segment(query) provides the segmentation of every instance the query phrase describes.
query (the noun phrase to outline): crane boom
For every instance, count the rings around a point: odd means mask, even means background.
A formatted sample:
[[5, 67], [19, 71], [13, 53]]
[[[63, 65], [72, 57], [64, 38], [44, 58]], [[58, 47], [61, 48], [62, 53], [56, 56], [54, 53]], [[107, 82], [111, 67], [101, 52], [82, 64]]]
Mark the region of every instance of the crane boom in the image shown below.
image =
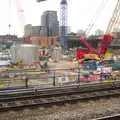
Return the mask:
[[[18, 14], [18, 15], [20, 22], [20, 26], [22, 30], [23, 31], [26, 23], [24, 14], [24, 10], [22, 8], [21, 1], [19, 0], [14, 0], [14, 2], [16, 6]], [[25, 41], [28, 45], [30, 42], [30, 34], [29, 36], [25, 36]]]
[[85, 37], [80, 37], [80, 42], [81, 42], [92, 51], [96, 54], [98, 54], [98, 51], [96, 50], [88, 43], [87, 42], [84, 38]]
[[23, 30], [25, 23], [25, 19], [24, 12], [22, 8], [21, 1], [19, 0], [14, 0], [14, 1], [17, 11], [20, 22], [20, 26], [22, 30]]
[[107, 28], [106, 30], [106, 34], [109, 34], [107, 33], [111, 34], [113, 31], [117, 23], [118, 24], [119, 24], [120, 10], [120, 0], [118, 0], [113, 13]]

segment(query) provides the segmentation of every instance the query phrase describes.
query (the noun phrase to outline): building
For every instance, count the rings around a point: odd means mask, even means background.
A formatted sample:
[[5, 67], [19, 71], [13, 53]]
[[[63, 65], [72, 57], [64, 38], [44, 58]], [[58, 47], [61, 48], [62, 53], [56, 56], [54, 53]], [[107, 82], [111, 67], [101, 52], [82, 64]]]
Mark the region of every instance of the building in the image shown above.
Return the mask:
[[58, 36], [54, 37], [48, 37], [38, 36], [34, 36], [36, 37], [31, 37], [31, 44], [40, 46], [45, 45], [45, 48], [51, 48], [53, 46], [54, 48], [57, 44], [59, 40], [59, 37]]
[[32, 35], [30, 36], [39, 36], [40, 34], [41, 26], [32, 26]]
[[71, 32], [71, 26], [68, 26], [67, 29], [67, 34], [70, 34]]
[[103, 31], [99, 29], [98, 29], [95, 31], [95, 35], [98, 36], [104, 35], [104, 31]]
[[31, 36], [32, 34], [32, 25], [31, 24], [27, 24], [26, 26], [25, 24], [24, 31], [24, 37]]
[[24, 29], [24, 37], [31, 36], [40, 36], [41, 31], [42, 27], [40, 26], [32, 26], [31, 24], [27, 24]]
[[48, 35], [47, 32], [47, 28], [41, 26], [40, 31], [40, 36], [44, 36], [44, 37]]
[[59, 35], [59, 23], [57, 13], [57, 11], [44, 11], [42, 16], [41, 17], [41, 26], [42, 26], [40, 31], [41, 35], [40, 33], [41, 37], [43, 34], [45, 36], [47, 33], [47, 36], [55, 36]]
[[[71, 32], [71, 26], [65, 26], [65, 28], [67, 32], [67, 34], [70, 34]], [[62, 26], [60, 26], [59, 29], [59, 36], [61, 34], [61, 30]]]
[[0, 35], [0, 44], [13, 43], [15, 43], [20, 42], [17, 36], [15, 35]]
[[76, 36], [81, 36], [86, 37], [86, 31], [80, 30], [78, 30], [76, 34]]

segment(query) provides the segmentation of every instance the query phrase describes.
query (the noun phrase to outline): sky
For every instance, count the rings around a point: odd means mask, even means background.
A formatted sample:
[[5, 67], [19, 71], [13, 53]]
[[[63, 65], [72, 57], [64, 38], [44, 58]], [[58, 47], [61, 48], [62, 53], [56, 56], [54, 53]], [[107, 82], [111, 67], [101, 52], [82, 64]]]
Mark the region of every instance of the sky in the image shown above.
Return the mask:
[[[48, 0], [44, 2], [38, 3], [37, 4], [36, 0], [0, 0], [0, 15], [1, 13], [0, 22], [0, 35], [9, 34], [9, 24], [11, 24], [10, 34], [14, 34], [19, 36], [23, 36], [24, 24], [40, 25], [40, 20], [42, 13], [46, 10], [56, 10], [58, 13], [58, 21], [60, 18], [60, 1], [62, 0]], [[97, 11], [99, 7], [103, 0], [68, 0], [68, 25], [71, 26], [71, 30], [72, 32], [76, 32], [78, 30], [82, 30], [80, 29], [86, 30]], [[91, 34], [92, 33], [97, 29], [100, 29], [105, 31], [108, 25], [110, 19], [112, 15], [114, 9], [117, 2], [117, 0], [108, 0], [107, 4], [106, 4], [91, 30]], [[24, 10], [24, 15], [19, 15], [21, 14], [20, 13], [17, 8], [17, 4], [15, 4], [15, 1], [21, 1], [21, 9]], [[23, 16], [23, 20], [22, 17], [22, 16]]]

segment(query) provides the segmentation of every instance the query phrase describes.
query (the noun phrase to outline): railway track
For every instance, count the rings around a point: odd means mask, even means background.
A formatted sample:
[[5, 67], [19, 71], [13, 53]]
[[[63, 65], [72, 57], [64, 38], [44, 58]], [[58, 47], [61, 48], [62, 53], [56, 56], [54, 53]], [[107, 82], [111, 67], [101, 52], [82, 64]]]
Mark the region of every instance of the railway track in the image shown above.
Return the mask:
[[0, 91], [0, 98], [10, 97], [15, 96], [13, 97], [18, 96], [23, 96], [27, 95], [42, 94], [49, 93], [49, 95], [54, 93], [54, 94], [56, 93], [57, 95], [59, 91], [60, 94], [61, 91], [68, 94], [68, 91], [73, 93], [78, 92], [94, 91], [94, 89], [99, 90], [104, 89], [102, 88], [115, 89], [120, 87], [120, 82], [116, 81], [118, 82], [108, 83], [96, 83], [98, 84], [94, 83], [95, 84], [91, 83], [93, 84], [82, 85], [76, 84], [77, 85], [67, 86], [54, 87], [38, 88], [40, 87], [35, 88], [23, 89], [14, 90], [10, 90]]
[[40, 106], [42, 107], [54, 105], [58, 105], [66, 103], [74, 103], [80, 101], [84, 101], [94, 99], [106, 98], [115, 96], [119, 96], [120, 94], [120, 83], [115, 85], [108, 83], [110, 84], [97, 85], [97, 83], [95, 87], [95, 85], [91, 85], [84, 87], [86, 86], [81, 86], [80, 88], [75, 86], [73, 88], [72, 86], [70, 87], [62, 88], [62, 87], [55, 89], [57, 88], [54, 88], [43, 90], [38, 89], [34, 94], [30, 95], [25, 94], [23, 97], [23, 95], [15, 97], [0, 97], [0, 111], [4, 111], [7, 110], [23, 108], [30, 107], [36, 107]]
[[113, 115], [100, 118], [96, 119], [93, 120], [120, 120], [120, 114], [116, 114], [118, 115]]

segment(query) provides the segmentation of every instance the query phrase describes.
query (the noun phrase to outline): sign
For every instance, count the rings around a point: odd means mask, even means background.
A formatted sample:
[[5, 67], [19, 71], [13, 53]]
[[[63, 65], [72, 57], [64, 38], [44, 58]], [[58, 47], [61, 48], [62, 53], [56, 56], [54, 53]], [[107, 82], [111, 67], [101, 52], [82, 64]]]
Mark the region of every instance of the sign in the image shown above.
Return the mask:
[[58, 79], [58, 83], [68, 83], [69, 79], [68, 76], [62, 76], [64, 77], [59, 77]]
[[112, 73], [112, 67], [104, 67], [106, 68], [103, 67], [101, 68], [97, 68], [97, 71], [99, 71], [99, 73]]
[[100, 79], [100, 75], [97, 75], [88, 77], [80, 78], [80, 82], [84, 82], [94, 80], [99, 80]]

